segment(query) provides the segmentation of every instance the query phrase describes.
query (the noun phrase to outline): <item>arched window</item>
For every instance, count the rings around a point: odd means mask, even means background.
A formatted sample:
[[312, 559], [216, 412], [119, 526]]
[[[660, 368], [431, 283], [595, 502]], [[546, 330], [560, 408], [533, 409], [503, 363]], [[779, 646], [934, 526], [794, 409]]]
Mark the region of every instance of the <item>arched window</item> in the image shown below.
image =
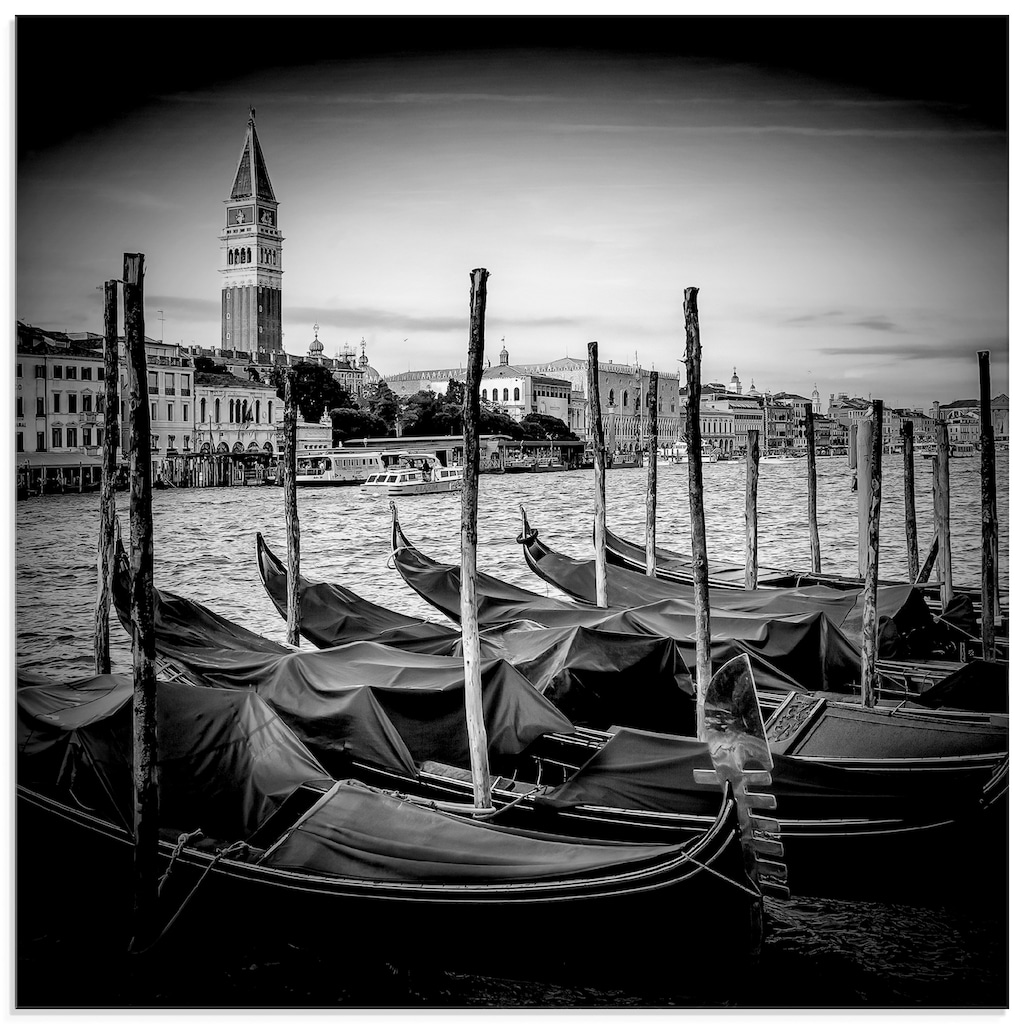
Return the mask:
[[481, 394], [482, 400], [486, 401], [488, 396], [487, 395], [487, 389], [483, 387]]
[[200, 401], [200, 422], [205, 421], [206, 415], [206, 399], [203, 397]]
[[227, 261], [228, 265], [232, 265], [233, 261], [233, 253], [230, 249], [227, 254]]
[[267, 406], [267, 423], [273, 423], [272, 406], [272, 401], [268, 401]]
[[520, 399], [520, 389], [515, 387], [514, 392], [514, 401], [518, 402]]
[[629, 393], [627, 389], [623, 389], [622, 394], [622, 405], [623, 409], [628, 408], [628, 403]]
[[251, 248], [246, 248], [246, 262], [251, 263], [252, 259], [251, 252]]
[[255, 414], [254, 418], [256, 422], [260, 422], [260, 401], [256, 399], [255, 406]]
[[498, 389], [494, 388], [492, 392], [492, 400], [496, 402], [498, 399]]
[[229, 399], [228, 404], [228, 415], [229, 417], [228, 422], [233, 424], [234, 420], [234, 401]]
[[221, 419], [220, 406], [220, 400], [219, 398], [215, 400], [214, 407], [215, 412], [214, 417], [215, 422], [219, 423]]
[[508, 388], [504, 388], [502, 398], [503, 401], [507, 402], [509, 398], [509, 392]]
[[609, 392], [609, 399], [608, 399], [610, 407], [614, 407], [615, 401], [615, 394], [614, 389], [610, 389]]

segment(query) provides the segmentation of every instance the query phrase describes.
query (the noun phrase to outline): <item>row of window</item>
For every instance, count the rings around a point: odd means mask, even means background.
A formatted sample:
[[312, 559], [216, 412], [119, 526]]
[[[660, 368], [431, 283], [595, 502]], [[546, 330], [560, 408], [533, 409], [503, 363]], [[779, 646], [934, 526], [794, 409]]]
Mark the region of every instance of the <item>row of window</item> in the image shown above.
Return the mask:
[[[93, 379], [93, 366], [84, 366], [57, 364], [51, 364], [51, 374], [53, 379], [92, 381]], [[38, 362], [35, 366], [34, 378], [46, 378], [46, 365]], [[96, 367], [96, 380], [104, 381], [104, 367]], [[19, 362], [16, 366], [16, 377], [23, 378], [23, 364]]]
[[[94, 396], [90, 393], [79, 394], [71, 391], [65, 395], [61, 393], [52, 393], [52, 412], [72, 414], [83, 413], [103, 412], [104, 395], [100, 394]], [[36, 416], [42, 416], [46, 415], [44, 396], [36, 396]], [[24, 405], [22, 396], [18, 396], [16, 400], [18, 417], [24, 416]]]
[[[502, 392], [502, 401], [509, 401], [509, 388], [504, 388]], [[520, 402], [520, 389], [515, 387], [513, 401]], [[498, 401], [498, 388], [492, 389], [491, 401]], [[482, 399], [486, 401], [488, 398], [487, 388], [483, 388], [481, 394]]]
[[[164, 394], [176, 395], [176, 375], [172, 373], [164, 373]], [[155, 371], [148, 371], [148, 389], [150, 394], [159, 394], [159, 374]], [[180, 392], [182, 396], [189, 397], [191, 393], [191, 374], [181, 374], [181, 382]]]
[[[67, 448], [72, 449], [79, 447], [79, 431], [77, 427], [52, 427], [51, 432], [51, 449]], [[101, 446], [103, 442], [103, 427], [94, 428], [88, 426], [81, 428], [81, 447]], [[36, 452], [46, 451], [46, 436], [45, 431], [36, 431]], [[24, 453], [24, 433], [19, 431], [16, 435], [16, 452]]]
[[[254, 403], [241, 399], [231, 399], [226, 401], [229, 423], [261, 422], [261, 402], [258, 398]], [[220, 398], [214, 400], [212, 422], [221, 423], [222, 402]], [[205, 422], [207, 418], [207, 400], [203, 397], [200, 401], [200, 422]], [[273, 423], [273, 401], [268, 401], [266, 405], [266, 419], [262, 422]]]

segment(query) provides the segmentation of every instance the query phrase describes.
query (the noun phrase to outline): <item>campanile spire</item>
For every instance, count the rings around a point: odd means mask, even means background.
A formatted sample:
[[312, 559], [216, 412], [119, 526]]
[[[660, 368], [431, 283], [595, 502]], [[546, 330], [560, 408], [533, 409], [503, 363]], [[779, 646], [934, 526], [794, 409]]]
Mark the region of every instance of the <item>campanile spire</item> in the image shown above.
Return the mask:
[[250, 106], [246, 130], [229, 196], [225, 201], [225, 225], [221, 234], [222, 318], [221, 348], [253, 353], [282, 351], [281, 309], [282, 257], [283, 236], [278, 225], [278, 205], [256, 131], [256, 110]]

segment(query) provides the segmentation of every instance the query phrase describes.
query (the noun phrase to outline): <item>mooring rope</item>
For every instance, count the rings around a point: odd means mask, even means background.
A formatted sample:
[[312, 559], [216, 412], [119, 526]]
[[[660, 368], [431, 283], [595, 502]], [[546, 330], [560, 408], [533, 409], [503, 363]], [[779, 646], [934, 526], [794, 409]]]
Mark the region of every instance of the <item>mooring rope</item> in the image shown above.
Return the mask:
[[[133, 951], [143, 953], [149, 951], [169, 932], [208, 875], [220, 860], [229, 855], [249, 848], [245, 841], [238, 841], [220, 851], [214, 856], [205, 870], [158, 935], [144, 948]], [[180, 836], [172, 858], [172, 862], [191, 836], [201, 835], [201, 829], [193, 833]], [[162, 885], [170, 871], [170, 864], [159, 885]]]

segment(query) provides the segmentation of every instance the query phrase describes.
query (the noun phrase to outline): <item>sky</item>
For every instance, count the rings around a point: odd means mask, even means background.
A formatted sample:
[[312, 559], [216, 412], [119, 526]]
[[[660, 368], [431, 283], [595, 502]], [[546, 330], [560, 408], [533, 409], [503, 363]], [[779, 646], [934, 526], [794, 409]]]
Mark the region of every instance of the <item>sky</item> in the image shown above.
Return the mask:
[[[237, 14], [227, 18], [23, 17], [16, 20], [15, 317], [47, 329], [102, 332], [102, 282], [120, 275], [124, 251], [145, 253], [146, 334], [169, 341], [217, 347], [220, 340], [219, 233], [251, 106], [277, 200], [284, 239], [283, 321], [285, 350], [306, 353], [317, 322], [327, 356], [364, 343], [371, 364], [382, 373], [464, 365], [468, 346], [470, 271], [488, 269], [485, 357], [496, 363], [503, 342], [513, 364], [585, 355], [594, 340], [601, 359], [684, 373], [683, 290], [697, 287], [703, 380], [727, 383], [735, 368], [745, 389], [881, 398], [890, 406], [923, 407], [978, 395], [978, 349], [990, 350], [993, 394], [1009, 390], [1009, 208], [1006, 20], [1001, 17], [445, 17], [270, 18]], [[39, 88], [40, 78], [55, 75], [61, 87]]]

